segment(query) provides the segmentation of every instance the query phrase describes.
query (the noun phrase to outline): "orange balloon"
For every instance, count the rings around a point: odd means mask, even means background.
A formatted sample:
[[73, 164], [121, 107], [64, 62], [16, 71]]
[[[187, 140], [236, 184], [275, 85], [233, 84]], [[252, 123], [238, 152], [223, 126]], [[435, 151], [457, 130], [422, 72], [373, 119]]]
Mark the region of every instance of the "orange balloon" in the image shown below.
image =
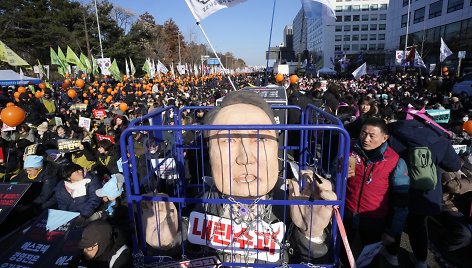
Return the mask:
[[105, 91], [104, 87], [103, 86], [99, 88], [99, 92], [102, 93], [106, 92]]
[[26, 116], [24, 110], [17, 106], [9, 106], [11, 107], [7, 107], [1, 111], [0, 115], [3, 122], [7, 125], [11, 127], [15, 127], [19, 125], [25, 120]]
[[6, 105], [6, 107], [9, 107], [14, 106], [16, 105], [12, 102], [8, 102]]
[[279, 83], [283, 81], [284, 79], [284, 75], [280, 73], [278, 73], [275, 78], [277, 83]]
[[46, 89], [46, 84], [43, 82], [42, 82], [38, 85], [39, 87], [39, 88], [43, 90]]
[[22, 86], [21, 85], [18, 89], [19, 94], [20, 93], [22, 93], [26, 92], [26, 88]]
[[14, 93], [14, 97], [15, 99], [19, 99], [19, 97], [21, 93], [17, 91], [17, 92]]
[[472, 135], [472, 120], [471, 120], [464, 122], [463, 126], [463, 130], [465, 131], [470, 135]]
[[102, 99], [103, 95], [99, 94], [97, 97], [98, 99]]
[[41, 99], [42, 93], [41, 91], [37, 91], [35, 94], [35, 97], [39, 99], [40, 97]]
[[107, 91], [108, 95], [109, 94], [111, 93], [113, 89], [112, 88], [108, 88]]
[[128, 109], [128, 105], [126, 103], [122, 102], [119, 106], [120, 110], [124, 112]]
[[73, 89], [69, 89], [67, 93], [68, 96], [73, 99], [73, 98], [77, 97], [77, 92]]
[[296, 84], [298, 81], [298, 76], [296, 75], [291, 75], [290, 78], [290, 83], [292, 84]]
[[112, 99], [107, 98], [105, 101], [106, 103], [110, 103]]
[[88, 100], [84, 100], [84, 104], [88, 104], [90, 102]]

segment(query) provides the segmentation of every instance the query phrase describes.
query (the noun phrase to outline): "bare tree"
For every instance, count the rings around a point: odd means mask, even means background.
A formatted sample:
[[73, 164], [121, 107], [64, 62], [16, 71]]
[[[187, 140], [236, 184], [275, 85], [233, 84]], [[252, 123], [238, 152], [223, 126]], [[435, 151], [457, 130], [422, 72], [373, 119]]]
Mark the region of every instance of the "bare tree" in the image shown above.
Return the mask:
[[129, 10], [119, 6], [114, 6], [113, 11], [112, 9], [111, 15], [121, 29], [122, 28], [126, 32], [128, 31], [128, 27], [132, 24], [132, 22], [136, 16], [136, 14], [131, 10]]

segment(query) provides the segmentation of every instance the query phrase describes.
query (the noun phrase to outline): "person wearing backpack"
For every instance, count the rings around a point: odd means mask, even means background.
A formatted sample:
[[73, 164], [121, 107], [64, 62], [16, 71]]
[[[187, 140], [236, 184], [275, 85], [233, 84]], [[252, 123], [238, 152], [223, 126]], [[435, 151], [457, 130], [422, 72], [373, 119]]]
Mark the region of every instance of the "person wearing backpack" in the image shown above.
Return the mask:
[[[392, 148], [403, 158], [407, 160], [408, 169], [411, 180], [411, 185], [409, 193], [409, 214], [407, 218], [407, 225], [410, 243], [413, 251], [412, 260], [417, 267], [427, 267], [426, 262], [428, 251], [428, 245], [427, 218], [431, 216], [437, 215], [441, 212], [442, 196], [441, 177], [443, 172], [454, 172], [460, 170], [460, 161], [459, 157], [455, 152], [447, 133], [435, 124], [432, 120], [425, 117], [423, 103], [416, 102], [405, 108], [403, 112], [399, 115], [399, 121], [389, 124], [389, 130], [390, 134], [389, 143]], [[387, 261], [392, 257], [396, 257], [396, 251], [382, 252]], [[400, 239], [397, 239], [397, 251], [399, 247]]]

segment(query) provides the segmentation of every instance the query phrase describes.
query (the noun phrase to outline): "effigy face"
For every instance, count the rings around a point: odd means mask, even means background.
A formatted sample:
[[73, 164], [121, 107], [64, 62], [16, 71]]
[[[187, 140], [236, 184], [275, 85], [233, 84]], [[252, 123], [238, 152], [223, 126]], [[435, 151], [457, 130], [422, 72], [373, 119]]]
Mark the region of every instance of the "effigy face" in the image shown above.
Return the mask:
[[[217, 189], [222, 193], [229, 196], [246, 197], [255, 197], [264, 195], [272, 190], [277, 181], [278, 169], [278, 163], [277, 154], [278, 146], [275, 131], [271, 130], [236, 130], [232, 131], [222, 130], [218, 131], [214, 130], [209, 132], [209, 149], [210, 161], [212, 168], [212, 175]], [[272, 124], [271, 120], [263, 110], [255, 106], [247, 104], [235, 104], [223, 108], [218, 113], [213, 122], [214, 125], [247, 125]]]

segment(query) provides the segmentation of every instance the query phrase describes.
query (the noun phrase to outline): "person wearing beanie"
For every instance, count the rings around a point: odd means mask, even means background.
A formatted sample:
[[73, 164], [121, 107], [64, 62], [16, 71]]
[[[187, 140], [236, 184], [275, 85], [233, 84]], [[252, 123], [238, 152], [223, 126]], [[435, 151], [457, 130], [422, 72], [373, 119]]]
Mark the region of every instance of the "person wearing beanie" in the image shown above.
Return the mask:
[[79, 243], [79, 247], [82, 251], [83, 254], [79, 266], [94, 267], [108, 267], [113, 268], [128, 267], [132, 267], [131, 251], [126, 244], [123, 234], [117, 229], [105, 221], [96, 221], [91, 223], [83, 230], [81, 239]]
[[32, 183], [30, 190], [33, 194], [31, 203], [28, 205], [34, 206], [38, 213], [42, 210], [52, 207], [55, 203], [54, 194], [54, 189], [59, 180], [58, 171], [59, 170], [57, 165], [44, 159], [43, 156], [37, 155], [29, 155], [25, 157], [23, 168], [18, 175], [12, 178], [11, 182], [24, 183]]

